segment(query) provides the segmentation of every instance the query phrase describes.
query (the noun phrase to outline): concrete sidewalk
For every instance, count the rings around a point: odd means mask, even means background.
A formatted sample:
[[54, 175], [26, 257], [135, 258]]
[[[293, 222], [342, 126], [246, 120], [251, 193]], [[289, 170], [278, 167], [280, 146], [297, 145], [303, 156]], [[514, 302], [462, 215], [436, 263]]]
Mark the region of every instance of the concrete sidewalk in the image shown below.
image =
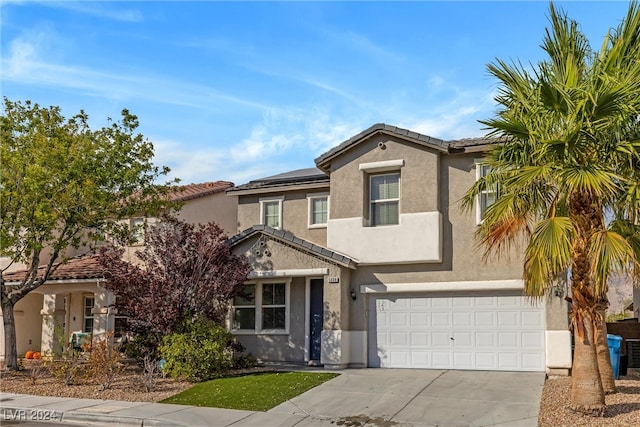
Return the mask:
[[536, 426], [545, 374], [541, 373], [429, 370], [373, 369], [349, 369], [340, 371], [341, 375], [266, 412], [245, 411], [166, 404], [48, 397], [0, 393], [0, 420], [51, 421], [71, 425], [174, 426], [321, 426], [326, 425], [373, 426]]

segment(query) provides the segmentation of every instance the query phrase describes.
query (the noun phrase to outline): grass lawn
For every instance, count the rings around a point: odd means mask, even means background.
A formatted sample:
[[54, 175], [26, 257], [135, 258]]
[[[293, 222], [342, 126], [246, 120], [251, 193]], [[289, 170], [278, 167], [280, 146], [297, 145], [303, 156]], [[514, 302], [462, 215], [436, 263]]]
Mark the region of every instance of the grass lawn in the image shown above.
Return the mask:
[[260, 411], [266, 411], [289, 399], [290, 399], [339, 375], [335, 373], [302, 372], [263, 372], [233, 377], [221, 378], [199, 383], [187, 390], [160, 402], [167, 403], [197, 406]]

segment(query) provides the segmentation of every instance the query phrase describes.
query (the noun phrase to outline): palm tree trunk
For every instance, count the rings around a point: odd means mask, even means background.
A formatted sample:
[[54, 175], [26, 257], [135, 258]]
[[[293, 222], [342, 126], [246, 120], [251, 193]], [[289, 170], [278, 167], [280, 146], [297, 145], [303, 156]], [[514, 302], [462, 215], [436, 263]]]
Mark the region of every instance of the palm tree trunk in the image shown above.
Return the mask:
[[[594, 334], [595, 330], [593, 320], [587, 316], [578, 316], [577, 322], [582, 322], [583, 334], [582, 340], [579, 336], [579, 334], [575, 334], [575, 342], [572, 375], [571, 400], [571, 409], [575, 411], [591, 415], [603, 416], [605, 408], [605, 398], [598, 368], [598, 361], [596, 353], [596, 345], [594, 339]], [[576, 324], [576, 328], [580, 327]]]
[[571, 279], [572, 305], [571, 316], [574, 335], [574, 357], [572, 373], [571, 404], [571, 409], [582, 413], [600, 416], [604, 415], [605, 405], [605, 394], [603, 388], [596, 349], [597, 322], [600, 297], [595, 292], [591, 268], [591, 261], [588, 250], [589, 240], [602, 221], [601, 215], [589, 193], [577, 192], [571, 195], [569, 201], [569, 212], [575, 231], [572, 244]]
[[596, 338], [596, 348], [598, 368], [603, 389], [606, 394], [615, 393], [616, 391], [614, 375], [608, 347], [607, 332], [605, 317], [605, 309], [598, 310]]

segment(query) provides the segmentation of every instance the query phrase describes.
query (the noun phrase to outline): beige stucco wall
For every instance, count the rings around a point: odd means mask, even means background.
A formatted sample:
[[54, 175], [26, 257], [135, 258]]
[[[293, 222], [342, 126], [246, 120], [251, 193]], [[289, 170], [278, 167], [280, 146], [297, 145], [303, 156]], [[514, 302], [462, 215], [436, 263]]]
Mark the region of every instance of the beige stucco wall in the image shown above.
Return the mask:
[[27, 295], [14, 306], [14, 316], [16, 323], [16, 332], [20, 331], [16, 335], [17, 353], [19, 357], [24, 355], [28, 350], [39, 351], [41, 340], [41, 327], [42, 317], [40, 314], [43, 302], [43, 295], [31, 294]]
[[[350, 270], [328, 262], [299, 249], [290, 246], [272, 238], [264, 237], [265, 246], [258, 245], [259, 237], [255, 236], [239, 244], [232, 250], [236, 254], [243, 254], [248, 257], [252, 271], [263, 275], [274, 274], [276, 277], [263, 277], [251, 279], [248, 283], [261, 282], [265, 283], [291, 280], [290, 291], [290, 326], [288, 335], [270, 334], [253, 334], [239, 333], [237, 337], [251, 353], [266, 360], [304, 361], [304, 356], [306, 328], [305, 319], [306, 304], [305, 291], [307, 277], [302, 275], [296, 276], [296, 270], [323, 269], [327, 273], [321, 276], [313, 275], [313, 277], [325, 277], [323, 291], [325, 315], [323, 329], [327, 331], [341, 330], [348, 323], [350, 304], [349, 292], [350, 286]], [[338, 283], [329, 283], [327, 277], [337, 278]], [[255, 252], [259, 248], [262, 256], [256, 256]], [[264, 256], [265, 251], [269, 252], [270, 256]], [[294, 277], [276, 276], [284, 274]]]
[[177, 216], [181, 219], [192, 224], [204, 224], [213, 221], [223, 228], [226, 234], [231, 236], [237, 232], [238, 197], [234, 195], [227, 195], [224, 191], [206, 196], [188, 200], [183, 205]]
[[[476, 180], [475, 163], [476, 155], [442, 155], [441, 160], [441, 168], [438, 180], [441, 185], [440, 202], [443, 224], [442, 230], [443, 258], [441, 263], [432, 263], [393, 265], [379, 265], [361, 266], [351, 274], [351, 283], [357, 290], [361, 285], [374, 284], [381, 284], [490, 281], [521, 279], [523, 258], [515, 248], [499, 257], [492, 256], [486, 262], [483, 258], [483, 249], [479, 248], [475, 233], [477, 229], [475, 211], [465, 213], [461, 210], [459, 201]], [[366, 329], [367, 298], [362, 294], [352, 309], [352, 315], [349, 329], [355, 330]]]
[[310, 190], [293, 190], [281, 193], [271, 193], [261, 196], [256, 195], [246, 196], [240, 196], [238, 203], [238, 232], [242, 231], [262, 222], [260, 215], [260, 197], [283, 197], [282, 206], [282, 229], [293, 234], [298, 237], [312, 242], [321, 246], [326, 246], [326, 228], [308, 228], [308, 215], [309, 209], [307, 195], [326, 192], [330, 191], [328, 186], [325, 188], [321, 188]]
[[[334, 219], [360, 217], [366, 212], [365, 202], [368, 197], [366, 193], [368, 174], [358, 169], [360, 164], [396, 160], [404, 160], [404, 165], [401, 169], [400, 196], [400, 213], [411, 213], [437, 211], [439, 206], [438, 194], [439, 186], [438, 164], [440, 156], [437, 151], [427, 148], [420, 147], [397, 138], [386, 135], [378, 135], [358, 145], [343, 155], [335, 159], [331, 165], [331, 208], [330, 217]], [[386, 149], [379, 148], [378, 143], [383, 143]]]

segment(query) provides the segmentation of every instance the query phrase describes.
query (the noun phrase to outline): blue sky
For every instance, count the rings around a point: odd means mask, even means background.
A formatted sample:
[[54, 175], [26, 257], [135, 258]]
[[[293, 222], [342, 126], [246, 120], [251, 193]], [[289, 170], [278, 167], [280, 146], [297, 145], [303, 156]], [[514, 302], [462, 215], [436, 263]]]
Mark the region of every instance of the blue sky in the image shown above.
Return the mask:
[[[105, 125], [107, 117], [116, 118], [124, 107], [140, 117], [140, 131], [155, 144], [157, 165], [168, 165], [183, 183], [229, 179], [239, 185], [255, 178], [314, 165], [313, 159], [328, 149], [379, 121], [445, 139], [481, 136], [484, 132], [478, 120], [491, 117], [496, 108], [493, 98], [497, 85], [486, 73], [486, 65], [497, 58], [533, 63], [542, 58], [541, 43], [547, 23], [547, 1], [518, 2], [222, 2], [28, 1], [1, 0], [1, 93], [13, 101], [30, 99], [42, 105], [59, 105], [68, 118], [84, 108], [95, 127]], [[595, 48], [599, 48], [608, 29], [623, 20], [629, 3], [622, 1], [593, 2], [556, 2], [579, 24]]]

